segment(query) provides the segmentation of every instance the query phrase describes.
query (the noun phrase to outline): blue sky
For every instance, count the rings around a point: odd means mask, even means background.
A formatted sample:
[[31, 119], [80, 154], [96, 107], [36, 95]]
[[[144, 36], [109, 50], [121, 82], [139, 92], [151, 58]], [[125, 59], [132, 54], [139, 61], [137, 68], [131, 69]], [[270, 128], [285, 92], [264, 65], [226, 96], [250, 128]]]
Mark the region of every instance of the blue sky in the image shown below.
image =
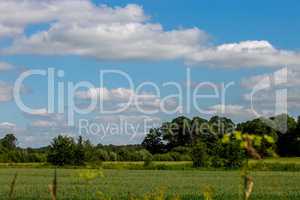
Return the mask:
[[[0, 110], [0, 136], [13, 131], [18, 137], [20, 146], [40, 146], [47, 145], [53, 137], [59, 134], [68, 134], [76, 137], [79, 133], [78, 120], [83, 119], [92, 123], [108, 125], [114, 123], [122, 126], [121, 118], [137, 126], [142, 125], [145, 119], [149, 119], [152, 126], [157, 126], [162, 122], [180, 115], [209, 117], [216, 114], [232, 117], [236, 123], [259, 116], [251, 110], [248, 96], [257, 83], [267, 77], [272, 81], [275, 72], [287, 66], [287, 82], [279, 86], [273, 83], [255, 96], [254, 106], [261, 116], [269, 116], [275, 113], [275, 95], [278, 88], [287, 89], [287, 111], [294, 116], [298, 116], [300, 95], [298, 88], [300, 58], [299, 47], [300, 15], [298, 10], [300, 1], [201, 1], [130, 1], [111, 0], [107, 1], [90, 0], [78, 1], [39, 1], [31, 0], [20, 2], [21, 1], [0, 2]], [[64, 71], [64, 77], [56, 79], [55, 92], [57, 92], [57, 82], [65, 83], [64, 95], [67, 100], [67, 83], [71, 82], [75, 84], [85, 80], [95, 86], [94, 90], [80, 90], [74, 97], [76, 105], [85, 107], [96, 95], [105, 97], [105, 107], [112, 109], [125, 103], [129, 96], [138, 97], [140, 105], [155, 110], [159, 107], [157, 113], [149, 114], [134, 110], [132, 104], [129, 109], [117, 114], [105, 114], [96, 109], [88, 114], [75, 114], [75, 126], [68, 126], [67, 113], [59, 114], [57, 110], [59, 104], [55, 95], [55, 113], [26, 114], [17, 105], [12, 91], [16, 80], [25, 71], [36, 69], [46, 70], [50, 68]], [[203, 114], [185, 98], [188, 90], [194, 91], [202, 82], [210, 82], [218, 87], [222, 84], [234, 83], [226, 93], [225, 111], [221, 109], [221, 98], [202, 99], [196, 102], [197, 106], [214, 112], [211, 114]], [[43, 77], [29, 77], [24, 83], [21, 96], [25, 104], [33, 108], [41, 108], [47, 106], [47, 80]], [[97, 134], [85, 133], [85, 137], [91, 139], [94, 143], [117, 144], [139, 143], [148, 129], [139, 128], [135, 133], [123, 133], [115, 134], [98, 131]], [[177, 93], [175, 87], [164, 87], [163, 84], [170, 81], [177, 83], [182, 89], [183, 103], [175, 98], [169, 98], [164, 105], [177, 111], [169, 115], [161, 110], [161, 104], [166, 96]], [[128, 74], [135, 84], [135, 88], [129, 88], [128, 81], [116, 74], [108, 77], [103, 87], [99, 85], [99, 73], [104, 70], [118, 70]], [[134, 90], [141, 84], [149, 81], [155, 83], [161, 92], [159, 97], [151, 87], [145, 87], [138, 93]], [[201, 88], [197, 94], [213, 94], [212, 88]], [[191, 82], [187, 83], [187, 69], [191, 70]], [[63, 102], [66, 112], [70, 107], [67, 102]], [[191, 110], [186, 109], [190, 104]]]

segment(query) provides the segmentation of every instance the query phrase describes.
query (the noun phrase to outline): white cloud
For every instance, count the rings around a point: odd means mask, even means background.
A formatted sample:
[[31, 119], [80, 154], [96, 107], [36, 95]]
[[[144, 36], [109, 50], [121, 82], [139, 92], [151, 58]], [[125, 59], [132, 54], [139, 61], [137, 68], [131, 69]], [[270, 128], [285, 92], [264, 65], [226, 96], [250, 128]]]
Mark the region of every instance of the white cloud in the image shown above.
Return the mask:
[[[5, 62], [0, 62], [0, 71], [7, 71], [13, 69], [13, 65], [10, 64]], [[1, 27], [0, 29], [1, 31]]]
[[118, 115], [100, 115], [95, 118], [95, 120], [101, 123], [119, 123], [122, 121], [131, 124], [142, 124], [145, 122], [161, 123], [161, 119], [159, 117], [146, 115], [120, 115], [116, 114]]
[[[37, 1], [26, 1], [22, 3], [15, 1], [8, 3], [0, 3], [0, 24], [5, 25], [10, 24], [12, 28], [24, 29], [29, 24], [34, 24], [51, 22], [49, 30], [39, 32], [29, 37], [18, 37], [10, 48], [5, 52], [15, 53], [54, 54], [63, 55], [70, 54], [74, 55], [91, 56], [101, 59], [174, 59], [180, 57], [194, 50], [206, 37], [205, 33], [196, 28], [179, 30], [164, 31], [161, 25], [147, 22], [148, 16], [145, 15], [142, 7], [134, 4], [130, 4], [124, 7], [119, 7], [97, 6], [88, 1], [80, 1], [78, 0], [70, 2], [65, 0], [61, 1], [54, 0], [45, 2]], [[14, 13], [20, 13], [23, 17], [19, 17]]]
[[9, 36], [21, 34], [22, 32], [22, 28], [18, 27], [11, 26], [7, 26], [2, 24], [0, 24], [0, 38]]
[[22, 37], [15, 40], [11, 47], [5, 50], [6, 53], [29, 53], [47, 55], [68, 55], [91, 56], [100, 59], [147, 59], [151, 60], [183, 58], [186, 55], [197, 49], [202, 38], [206, 37], [204, 33], [197, 28], [182, 30], [174, 30], [165, 32], [159, 24], [152, 24], [132, 23], [122, 24], [118, 23], [108, 24], [101, 24], [81, 25], [74, 22], [76, 24], [66, 24], [56, 23], [47, 31], [40, 32], [29, 37]]
[[[103, 5], [98, 6], [87, 0], [75, 0], [71, 2], [66, 0], [53, 0], [45, 1], [29, 0], [23, 1], [11, 0], [13, 1], [0, 1], [0, 27], [2, 27], [2, 34], [0, 30], [0, 36], [15, 36], [12, 45], [6, 49], [2, 49], [1, 53], [8, 54], [76, 55], [108, 60], [137, 59], [157, 60], [166, 59], [183, 59], [188, 63], [201, 66], [206, 65], [221, 67], [281, 67], [284, 65], [300, 66], [300, 52], [278, 49], [268, 42], [264, 40], [258, 41], [243, 41], [235, 43], [222, 44], [218, 46], [211, 46], [208, 40], [209, 36], [203, 31], [198, 28], [180, 29], [173, 29], [166, 31], [161, 24], [150, 22], [142, 7], [134, 4], [130, 4], [124, 7], [111, 7]], [[49, 28], [40, 31], [28, 36], [21, 34], [26, 26], [33, 24], [40, 24], [43, 23], [49, 24]]]
[[12, 93], [13, 87], [10, 85], [2, 81], [0, 81], [0, 102], [12, 101], [11, 100], [13, 99], [13, 95]]
[[[251, 89], [255, 86], [262, 81], [267, 79], [271, 81], [271, 84], [274, 88], [274, 73], [267, 73], [259, 75], [243, 78], [241, 81], [241, 86], [247, 89]], [[286, 81], [280, 81], [283, 82], [279, 85], [289, 88], [300, 86], [300, 78], [299, 80], [300, 75], [300, 71], [296, 69], [292, 68], [288, 68], [287, 71]], [[277, 77], [280, 78], [282, 77]]]
[[[300, 107], [300, 90], [297, 88], [288, 88], [287, 90], [287, 94], [286, 99], [284, 98], [280, 99], [282, 98], [276, 99], [276, 94], [277, 88], [271, 88], [269, 89], [260, 91], [254, 94], [252, 98], [253, 102], [252, 102], [257, 109], [263, 109], [261, 108], [270, 109], [275, 109], [275, 105], [287, 105], [288, 111], [294, 111], [296, 110], [291, 110], [296, 108], [299, 109]], [[250, 94], [248, 93], [247, 93], [243, 96], [246, 101], [250, 102], [251, 98]], [[278, 109], [280, 108], [279, 106]]]
[[164, 99], [160, 96], [152, 93], [143, 91], [139, 93], [131, 89], [125, 88], [117, 88], [113, 89], [101, 88], [92, 88], [86, 91], [80, 91], [76, 92], [76, 97], [79, 99], [88, 100], [92, 99], [97, 101], [101, 101], [106, 109], [110, 110], [122, 110], [122, 112], [139, 113], [143, 113], [152, 114], [160, 112], [165, 110], [170, 112], [180, 108], [176, 99], [171, 97]]
[[31, 116], [46, 117], [47, 117], [51, 115], [51, 114], [46, 111], [48, 110], [44, 109], [35, 109], [37, 110], [33, 110], [30, 114], [28, 113], [23, 113], [28, 115]]
[[[296, 108], [300, 108], [300, 89], [299, 91], [300, 81], [299, 79], [300, 75], [300, 70], [293, 68], [287, 68], [286, 73], [281, 74], [285, 69], [276, 71], [272, 73], [267, 73], [259, 75], [249, 77], [241, 79], [241, 86], [246, 89], [249, 89], [246, 94], [243, 95], [244, 99], [249, 102], [251, 99], [251, 90], [257, 87], [261, 87], [262, 89], [255, 92], [252, 98], [255, 105], [260, 108], [264, 107], [267, 108], [273, 107], [277, 104], [278, 105], [285, 105], [285, 101], [289, 109]], [[287, 97], [280, 99], [280, 103], [276, 96], [276, 92], [280, 91], [285, 88], [287, 92]]]
[[241, 85], [242, 87], [247, 89], [251, 89], [256, 86], [256, 85], [262, 81], [268, 79], [268, 81], [271, 76], [271, 74], [260, 74], [262, 75], [250, 76], [252, 77], [243, 78], [241, 81]]
[[9, 122], [1, 122], [0, 125], [0, 139], [7, 134], [12, 134], [10, 133], [14, 134], [16, 132], [17, 128], [16, 124]]
[[8, 129], [12, 129], [16, 128], [16, 124], [8, 122], [1, 122], [0, 124], [0, 128], [3, 129], [3, 128]]
[[117, 88], [109, 90], [110, 89], [104, 88], [90, 88], [89, 90], [85, 91], [78, 91], [76, 94], [77, 97], [81, 99], [101, 99], [105, 101], [129, 101], [130, 99], [135, 100], [133, 99], [153, 100], [157, 98], [155, 95], [147, 93], [137, 94], [134, 90], [125, 88]]
[[267, 41], [242, 41], [238, 43], [221, 44], [223, 45], [210, 48], [188, 55], [188, 61], [195, 64], [200, 63], [204, 63], [213, 66], [238, 67], [256, 67], [260, 66], [267, 67], [283, 67], [287, 65], [300, 65], [300, 53], [286, 50], [277, 49], [271, 44]]
[[36, 127], [45, 128], [49, 128], [57, 126], [57, 123], [53, 121], [42, 120], [39, 120], [31, 122], [31, 126]]
[[213, 112], [214, 112], [214, 115], [226, 116], [236, 121], [242, 121], [252, 119], [256, 117], [255, 112], [249, 108], [245, 107], [246, 106], [232, 104], [226, 105], [217, 104], [217, 105], [212, 106], [208, 109]]
[[77, 91], [75, 95], [76, 95], [77, 98], [84, 99], [98, 99], [100, 98], [104, 100], [109, 100], [110, 98], [110, 93], [108, 89], [106, 88], [90, 88], [89, 90], [85, 91]]
[[75, 21], [79, 23], [87, 22], [90, 23], [94, 21], [101, 21], [102, 23], [117, 22], [123, 23], [130, 22], [137, 22], [145, 20], [146, 17], [143, 12], [142, 8], [136, 5], [128, 5], [125, 7], [120, 7], [112, 8], [105, 6], [101, 6], [97, 7], [87, 0], [74, 0], [71, 2], [67, 0], [51, 0], [47, 1], [31, 0], [26, 0], [22, 1], [16, 0], [12, 0], [8, 1], [0, 1], [0, 37], [11, 37], [22, 33], [27, 25], [57, 21], [66, 22]]

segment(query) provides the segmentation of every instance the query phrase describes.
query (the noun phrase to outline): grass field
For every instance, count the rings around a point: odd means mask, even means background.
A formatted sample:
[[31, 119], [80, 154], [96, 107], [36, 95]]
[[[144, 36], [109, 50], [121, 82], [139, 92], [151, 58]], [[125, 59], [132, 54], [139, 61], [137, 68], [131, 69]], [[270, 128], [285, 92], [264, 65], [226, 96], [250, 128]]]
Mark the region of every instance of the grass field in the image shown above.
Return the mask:
[[[58, 169], [57, 173], [58, 177], [58, 199], [99, 199], [96, 194], [100, 191], [113, 199], [127, 199], [128, 193], [141, 198], [145, 193], [154, 192], [159, 188], [163, 188], [168, 196], [180, 195], [181, 199], [202, 199], [202, 190], [209, 185], [213, 187], [215, 191], [215, 199], [221, 200], [238, 200], [241, 186], [240, 171], [221, 171], [173, 170], [103, 170], [105, 177], [99, 177], [91, 182], [82, 179], [78, 176], [83, 169]], [[16, 171], [18, 173], [18, 177], [16, 185], [16, 199], [24, 199], [28, 200], [39, 199], [50, 199], [50, 195], [48, 191], [48, 185], [52, 182], [53, 176], [53, 169], [3, 168], [0, 171], [0, 198], [7, 200], [10, 188], [10, 184]], [[300, 199], [300, 172], [268, 172], [253, 172], [254, 180], [254, 190], [250, 199], [257, 200], [296, 200]]]
[[[111, 162], [107, 161], [106, 162], [102, 162], [101, 167], [104, 169], [120, 169], [125, 170], [123, 169], [138, 170], [150, 169], [161, 170], [194, 170], [193, 166], [191, 161], [153, 161], [151, 166], [145, 168], [143, 161], [132, 162], [132, 161], [128, 162], [118, 161]], [[266, 159], [258, 161], [256, 160], [250, 160], [250, 167], [252, 170], [267, 171], [300, 171], [300, 158], [269, 158], [271, 159]], [[0, 168], [52, 168], [54, 167], [46, 163], [0, 163]], [[92, 164], [87, 164], [86, 168], [100, 167], [98, 163], [96, 167]], [[65, 168], [76, 168], [73, 166], [65, 166]], [[203, 169], [206, 170], [224, 170], [222, 169]]]

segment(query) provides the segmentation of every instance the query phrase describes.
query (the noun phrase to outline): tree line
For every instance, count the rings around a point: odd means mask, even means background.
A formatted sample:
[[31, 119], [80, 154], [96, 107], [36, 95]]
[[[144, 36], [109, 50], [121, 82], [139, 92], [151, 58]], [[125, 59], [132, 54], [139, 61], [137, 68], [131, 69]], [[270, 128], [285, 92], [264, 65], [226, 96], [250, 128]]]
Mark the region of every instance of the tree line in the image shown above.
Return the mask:
[[268, 118], [260, 118], [236, 124], [229, 118], [216, 116], [209, 119], [205, 119], [198, 117], [190, 118], [183, 116], [178, 117], [168, 122], [163, 123], [160, 127], [151, 129], [141, 144], [117, 146], [113, 145], [94, 145], [89, 141], [81, 137], [75, 138], [60, 135], [53, 139], [50, 145], [46, 147], [36, 149], [28, 148], [24, 149], [17, 146], [17, 138], [12, 134], [8, 134], [0, 140], [0, 162], [48, 162], [55, 165], [83, 165], [87, 163], [98, 163], [104, 161], [147, 161], [151, 160], [158, 161], [193, 161], [195, 166], [218, 167], [240, 167], [245, 159], [252, 157], [261, 158], [275, 156], [287, 156], [291, 157], [300, 156], [300, 117], [296, 121], [293, 117], [286, 115], [279, 115], [279, 116]]

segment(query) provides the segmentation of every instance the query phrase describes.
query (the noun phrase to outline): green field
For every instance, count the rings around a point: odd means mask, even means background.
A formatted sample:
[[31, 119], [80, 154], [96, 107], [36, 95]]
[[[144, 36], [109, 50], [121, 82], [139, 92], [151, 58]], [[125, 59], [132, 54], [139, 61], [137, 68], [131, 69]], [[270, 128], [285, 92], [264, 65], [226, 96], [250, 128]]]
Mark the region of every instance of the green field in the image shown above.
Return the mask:
[[[153, 161], [151, 165], [145, 168], [143, 161], [135, 161], [137, 162], [130, 161], [126, 162], [122, 161], [115, 161], [111, 162], [107, 161], [97, 165], [89, 164], [88, 162], [86, 168], [98, 168], [100, 164], [103, 169], [117, 169], [140, 170], [150, 169], [155, 170], [195, 170], [192, 165], [192, 161]], [[269, 158], [271, 159], [258, 160], [260, 161], [254, 160], [250, 160], [250, 169], [257, 171], [291, 171], [300, 172], [300, 158]], [[0, 163], [0, 168], [52, 168], [54, 167], [46, 163]], [[71, 166], [65, 166], [65, 168], [75, 168], [77, 167]], [[225, 170], [223, 169], [204, 169], [207, 170]]]
[[[132, 196], [141, 197], [146, 193], [154, 192], [161, 188], [160, 190], [165, 190], [166, 196], [173, 196], [176, 194], [180, 195], [181, 199], [202, 199], [202, 190], [209, 185], [213, 187], [215, 191], [215, 199], [224, 200], [230, 199], [235, 200], [239, 198], [241, 184], [240, 171], [225, 171], [173, 170], [103, 170], [105, 176], [97, 178], [90, 183], [78, 176], [84, 170], [76, 169], [58, 169], [57, 173], [58, 177], [58, 199], [99, 199], [96, 194], [100, 191], [113, 199], [127, 199], [129, 192]], [[18, 173], [18, 177], [16, 185], [16, 199], [50, 199], [50, 195], [48, 191], [48, 185], [52, 182], [53, 176], [53, 169], [3, 168], [0, 171], [0, 199], [7, 199], [10, 188], [10, 184], [16, 171]], [[253, 172], [254, 180], [254, 190], [251, 199], [264, 200], [277, 200], [292, 199], [296, 200], [300, 199], [300, 172]]]

